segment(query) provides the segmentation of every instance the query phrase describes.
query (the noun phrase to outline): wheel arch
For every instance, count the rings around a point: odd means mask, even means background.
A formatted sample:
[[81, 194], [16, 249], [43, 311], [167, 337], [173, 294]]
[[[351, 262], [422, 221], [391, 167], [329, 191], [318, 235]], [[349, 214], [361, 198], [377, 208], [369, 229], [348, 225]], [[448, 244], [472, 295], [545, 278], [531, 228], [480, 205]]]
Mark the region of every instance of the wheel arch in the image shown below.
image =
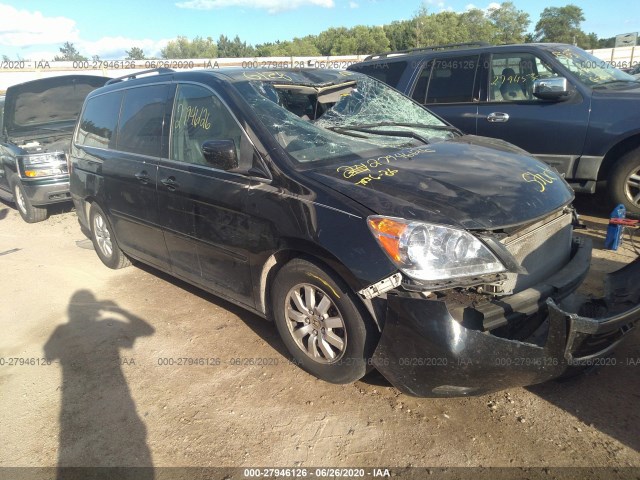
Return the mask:
[[602, 163], [598, 172], [598, 180], [607, 180], [611, 174], [617, 161], [623, 156], [636, 149], [640, 149], [640, 133], [636, 133], [620, 141], [610, 148], [605, 155]]
[[361, 306], [366, 309], [379, 331], [383, 323], [381, 316], [381, 309], [374, 306], [371, 300], [363, 299], [357, 292], [361, 283], [339, 259], [315, 245], [308, 245], [307, 249], [301, 244], [281, 249], [269, 256], [263, 264], [258, 277], [259, 284], [258, 289], [259, 296], [257, 308], [263, 313], [268, 320], [273, 321], [273, 314], [271, 306], [271, 286], [274, 279], [282, 267], [295, 258], [306, 260], [328, 270], [339, 279], [344, 282], [358, 300]]
[[104, 210], [104, 207], [98, 201], [96, 197], [92, 195], [89, 195], [80, 199], [81, 214], [79, 208], [76, 208], [76, 212], [78, 216], [80, 225], [83, 232], [87, 237], [91, 238], [90, 210], [94, 202]]

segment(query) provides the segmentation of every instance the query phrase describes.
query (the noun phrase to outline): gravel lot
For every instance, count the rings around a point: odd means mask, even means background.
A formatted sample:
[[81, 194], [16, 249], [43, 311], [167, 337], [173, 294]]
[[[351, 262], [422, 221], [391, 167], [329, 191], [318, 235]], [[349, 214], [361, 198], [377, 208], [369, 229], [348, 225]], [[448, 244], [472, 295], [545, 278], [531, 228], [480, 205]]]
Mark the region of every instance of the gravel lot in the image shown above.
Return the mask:
[[[112, 466], [181, 467], [387, 467], [392, 475], [410, 478], [404, 467], [431, 467], [434, 479], [452, 472], [439, 467], [511, 467], [532, 479], [527, 467], [548, 467], [543, 478], [574, 478], [575, 470], [557, 471], [552, 467], [620, 467], [613, 478], [638, 478], [640, 463], [640, 336], [637, 329], [617, 352], [610, 365], [570, 381], [513, 389], [486, 396], [457, 399], [420, 399], [402, 395], [375, 373], [352, 385], [337, 386], [318, 381], [290, 363], [273, 325], [226, 302], [141, 265], [113, 272], [102, 265], [80, 230], [74, 213], [60, 209], [42, 224], [27, 225], [11, 205], [0, 203], [0, 329], [0, 439], [0, 467]], [[593, 238], [595, 246], [592, 273], [585, 285], [587, 293], [598, 293], [603, 273], [613, 271], [637, 257], [627, 244], [617, 252], [602, 251], [607, 212], [600, 211], [598, 198], [579, 198], [578, 204], [589, 227], [583, 234]], [[0, 469], [0, 478], [15, 478], [19, 471]], [[38, 471], [43, 478], [55, 475], [55, 469]]]

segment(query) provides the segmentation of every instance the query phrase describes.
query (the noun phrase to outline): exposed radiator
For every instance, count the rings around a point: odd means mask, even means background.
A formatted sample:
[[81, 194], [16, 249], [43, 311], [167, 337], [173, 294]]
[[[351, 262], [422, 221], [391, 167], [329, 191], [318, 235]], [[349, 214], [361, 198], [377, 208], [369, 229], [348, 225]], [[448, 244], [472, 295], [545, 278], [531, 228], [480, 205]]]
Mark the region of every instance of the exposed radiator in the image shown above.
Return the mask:
[[539, 283], [561, 269], [570, 259], [572, 233], [572, 214], [568, 212], [549, 217], [513, 234], [502, 241], [510, 253], [514, 256], [518, 263], [526, 268], [527, 274], [508, 273], [506, 279], [502, 283], [501, 288], [505, 294], [518, 292]]

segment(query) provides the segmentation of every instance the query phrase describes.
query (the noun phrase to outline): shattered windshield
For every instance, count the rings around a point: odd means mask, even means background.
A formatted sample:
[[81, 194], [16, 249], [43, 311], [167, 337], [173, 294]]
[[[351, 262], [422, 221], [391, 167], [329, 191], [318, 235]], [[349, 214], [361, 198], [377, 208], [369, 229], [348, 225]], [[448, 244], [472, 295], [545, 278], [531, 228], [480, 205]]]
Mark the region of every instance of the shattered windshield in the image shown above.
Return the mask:
[[580, 49], [573, 47], [560, 48], [552, 49], [551, 52], [563, 66], [580, 79], [583, 83], [592, 88], [607, 88], [608, 85], [627, 86], [640, 86], [640, 82], [634, 77], [613, 67], [607, 62], [592, 55]]
[[237, 83], [236, 86], [261, 121], [283, 148], [298, 162], [311, 162], [346, 156], [366, 156], [379, 151], [419, 146], [428, 143], [445, 140], [457, 134], [455, 129], [445, 124], [419, 105], [375, 79], [350, 73], [341, 81], [315, 85], [311, 83], [251, 81]]

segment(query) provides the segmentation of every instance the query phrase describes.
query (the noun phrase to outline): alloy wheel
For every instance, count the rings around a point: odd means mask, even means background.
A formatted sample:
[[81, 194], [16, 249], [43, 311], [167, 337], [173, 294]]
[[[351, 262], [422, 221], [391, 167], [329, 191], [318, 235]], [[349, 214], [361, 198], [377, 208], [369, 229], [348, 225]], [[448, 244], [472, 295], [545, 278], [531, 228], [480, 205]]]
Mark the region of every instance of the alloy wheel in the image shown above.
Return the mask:
[[94, 233], [98, 246], [104, 256], [108, 258], [112, 257], [113, 251], [113, 247], [109, 230], [105, 220], [103, 216], [97, 213], [94, 217]]
[[627, 178], [625, 184], [625, 194], [628, 199], [635, 205], [640, 206], [640, 168], [637, 168], [631, 172]]
[[347, 336], [343, 317], [327, 293], [312, 284], [304, 283], [295, 286], [289, 290], [285, 300], [286, 323], [290, 333], [299, 348], [308, 356], [317, 362], [326, 364], [338, 361], [344, 354], [347, 344]]
[[27, 214], [27, 210], [26, 201], [24, 197], [21, 189], [19, 185], [17, 183], [14, 188], [15, 192], [15, 198], [16, 204], [22, 213], [25, 215]]

